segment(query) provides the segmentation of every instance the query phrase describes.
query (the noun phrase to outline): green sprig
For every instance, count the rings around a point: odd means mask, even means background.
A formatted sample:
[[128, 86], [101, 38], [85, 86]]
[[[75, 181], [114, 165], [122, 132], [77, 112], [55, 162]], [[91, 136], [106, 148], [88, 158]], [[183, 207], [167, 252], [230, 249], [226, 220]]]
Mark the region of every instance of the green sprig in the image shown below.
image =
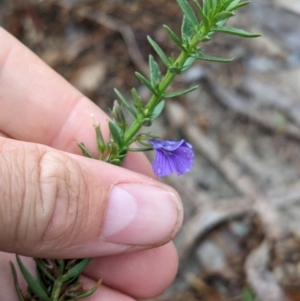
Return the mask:
[[[227, 63], [233, 60], [232, 58], [222, 58], [205, 54], [198, 44], [208, 42], [216, 32], [250, 38], [258, 37], [260, 34], [253, 34], [241, 29], [224, 26], [226, 22], [234, 15], [236, 10], [248, 4], [239, 0], [202, 0], [202, 7], [197, 0], [193, 0], [193, 6], [186, 0], [176, 0], [183, 13], [183, 18], [180, 36], [167, 26], [163, 25], [168, 36], [181, 51], [176, 59], [173, 54], [168, 56], [158, 44], [148, 35], [148, 41], [163, 64], [159, 64], [151, 54], [149, 58], [149, 78], [142, 74], [135, 72], [136, 76], [148, 89], [152, 94], [145, 104], [135, 88], [131, 89], [131, 104], [119, 90], [114, 90], [120, 102], [115, 101], [111, 113], [113, 119], [107, 123], [110, 133], [108, 141], [104, 140], [101, 130], [100, 125], [94, 125], [96, 136], [99, 159], [115, 165], [121, 165], [125, 159], [128, 151], [146, 151], [152, 149], [146, 141], [154, 137], [151, 133], [138, 133], [141, 128], [149, 126], [163, 111], [165, 104], [165, 99], [173, 98], [196, 90], [197, 86], [180, 91], [171, 92], [167, 91], [174, 78], [191, 67], [195, 60]], [[11, 268], [17, 295], [20, 301], [29, 301], [33, 300], [44, 301], [69, 301], [84, 298], [94, 293], [101, 283], [101, 278], [94, 288], [87, 291], [83, 290], [83, 284], [79, 282], [79, 276], [91, 259], [36, 259], [37, 275], [36, 279], [28, 270], [17, 255], [17, 263], [28, 285], [27, 291], [23, 293], [18, 284], [17, 274], [14, 266], [11, 262]], [[84, 143], [77, 143], [85, 157], [93, 158], [92, 153], [85, 147]], [[130, 125], [125, 117], [124, 108], [133, 116], [133, 121]], [[143, 147], [131, 147], [132, 142], [137, 142]], [[165, 73], [161, 71], [160, 67], [164, 67]]]
[[[181, 91], [171, 92], [167, 92], [168, 87], [177, 75], [189, 69], [195, 60], [201, 60], [215, 62], [226, 63], [231, 62], [234, 58], [224, 58], [206, 55], [197, 44], [209, 41], [215, 32], [224, 33], [249, 38], [258, 37], [260, 34], [253, 34], [241, 29], [228, 27], [224, 26], [228, 19], [234, 16], [235, 10], [248, 4], [250, 2], [242, 2], [239, 0], [203, 0], [203, 6], [201, 6], [197, 0], [193, 0], [194, 7], [186, 0], [177, 0], [178, 3], [183, 13], [183, 19], [181, 29], [181, 38], [172, 29], [165, 25], [164, 28], [171, 39], [179, 48], [181, 52], [176, 60], [173, 56], [167, 56], [159, 45], [148, 35], [147, 39], [166, 69], [165, 74], [162, 74], [158, 64], [152, 55], [149, 56], [149, 79], [140, 73], [135, 73], [137, 77], [148, 89], [153, 94], [144, 106], [140, 97], [135, 89], [132, 90], [132, 100], [135, 110], [129, 103], [121, 93], [115, 89], [116, 94], [123, 104], [126, 109], [134, 116], [134, 121], [125, 128], [118, 125], [118, 121], [114, 117], [114, 122], [109, 122], [109, 126], [111, 134], [110, 139], [106, 147], [107, 155], [105, 161], [115, 164], [121, 164], [125, 158], [130, 144], [138, 139], [136, 138], [137, 134], [142, 127], [151, 125], [152, 121], [161, 113], [160, 106], [159, 106], [163, 99], [176, 97], [191, 92], [198, 87], [194, 87]], [[90, 154], [80, 145], [87, 156]]]

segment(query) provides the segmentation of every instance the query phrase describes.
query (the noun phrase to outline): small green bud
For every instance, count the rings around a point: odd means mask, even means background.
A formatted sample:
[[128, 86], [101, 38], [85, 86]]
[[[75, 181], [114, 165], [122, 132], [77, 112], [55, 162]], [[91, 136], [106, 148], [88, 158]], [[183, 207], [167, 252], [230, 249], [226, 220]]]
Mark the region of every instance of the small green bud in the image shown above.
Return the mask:
[[182, 73], [180, 72], [182, 72], [180, 68], [176, 67], [170, 67], [170, 69], [169, 69], [172, 73], [178, 75]]
[[102, 132], [100, 126], [101, 125], [94, 125], [94, 127], [96, 134], [97, 145], [98, 151], [101, 153], [99, 154], [103, 154], [106, 149], [106, 145], [103, 138]]
[[111, 164], [119, 166], [121, 165], [121, 160], [116, 158], [117, 159], [110, 159], [109, 162]]
[[142, 112], [142, 109], [143, 107], [141, 99], [136, 89], [134, 88], [131, 90], [132, 98], [134, 105], [138, 111], [138, 112]]
[[108, 145], [109, 154], [106, 158], [105, 161], [115, 165], [121, 165], [122, 156], [120, 154], [120, 149], [119, 144], [118, 146], [114, 140], [111, 140]]
[[124, 134], [123, 130], [121, 128], [118, 123], [110, 121], [109, 122], [109, 126], [111, 137], [114, 142], [119, 145], [121, 145]]
[[83, 154], [83, 156], [91, 158], [93, 158], [93, 157], [89, 151], [87, 149], [84, 144], [85, 143], [78, 142], [77, 144], [78, 146], [81, 150]]
[[141, 122], [142, 125], [147, 127], [152, 125], [152, 120], [149, 118], [144, 118]]
[[207, 35], [207, 36], [202, 37], [200, 40], [202, 42], [207, 42], [211, 40], [211, 37]]
[[119, 125], [124, 129], [126, 128], [126, 122], [125, 117], [123, 113], [122, 107], [119, 104], [117, 100], [115, 100], [114, 103], [112, 111], [112, 115], [114, 119], [118, 124]]

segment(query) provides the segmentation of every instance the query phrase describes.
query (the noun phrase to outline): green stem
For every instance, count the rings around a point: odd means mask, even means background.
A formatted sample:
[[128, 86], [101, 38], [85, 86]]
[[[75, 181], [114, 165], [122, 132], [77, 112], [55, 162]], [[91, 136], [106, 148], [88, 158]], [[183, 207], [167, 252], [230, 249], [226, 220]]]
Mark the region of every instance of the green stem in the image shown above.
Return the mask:
[[54, 301], [58, 301], [61, 292], [61, 288], [63, 284], [62, 277], [64, 273], [64, 269], [65, 265], [64, 260], [58, 259], [59, 267], [58, 275], [54, 283], [54, 284], [51, 296], [51, 300]]
[[[172, 72], [168, 70], [162, 81], [159, 86], [157, 94], [153, 94], [146, 106], [144, 110], [149, 112], [150, 115], [156, 106], [161, 100], [164, 93], [170, 84], [173, 80], [175, 76]], [[142, 115], [140, 118], [136, 118], [135, 120], [127, 131], [124, 137], [124, 145], [129, 145], [131, 141], [135, 136], [142, 126], [143, 126], [140, 121], [143, 117]]]
[[51, 296], [51, 300], [54, 301], [58, 301], [61, 290], [62, 282], [59, 277], [54, 283], [54, 284]]
[[[159, 85], [157, 93], [152, 95], [144, 110], [146, 112], [150, 112], [147, 114], [151, 115], [151, 114], [157, 105], [162, 99], [164, 94], [176, 75], [176, 74], [168, 69], [166, 74]], [[123, 144], [126, 148], [130, 144], [132, 140], [143, 125], [142, 125], [140, 121], [144, 116], [138, 116], [135, 120], [125, 134]], [[189, 53], [183, 51], [179, 56], [173, 65], [179, 68], [182, 68], [189, 57]], [[200, 42], [201, 38], [195, 36], [191, 41], [188, 48], [193, 49]]]
[[35, 261], [38, 267], [39, 267], [43, 274], [47, 276], [49, 280], [50, 279], [53, 283], [55, 280], [55, 279], [47, 270], [41, 262], [42, 261], [38, 258], [34, 258]]

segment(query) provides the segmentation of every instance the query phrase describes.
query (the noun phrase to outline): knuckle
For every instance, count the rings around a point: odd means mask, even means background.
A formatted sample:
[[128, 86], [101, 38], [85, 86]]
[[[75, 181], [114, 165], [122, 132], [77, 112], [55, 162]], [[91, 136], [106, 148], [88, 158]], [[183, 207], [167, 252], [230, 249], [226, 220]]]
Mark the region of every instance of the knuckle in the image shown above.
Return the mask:
[[6, 146], [6, 139], [1, 139], [0, 148], [0, 172], [1, 176], [0, 189], [0, 197], [2, 201], [0, 203], [0, 221], [1, 229], [0, 233], [1, 237], [1, 241], [5, 241], [5, 237], [11, 237], [15, 236], [14, 232], [15, 232], [12, 226], [14, 223], [9, 222], [14, 219], [12, 207], [15, 205], [11, 201], [13, 196], [11, 192], [12, 192], [10, 188], [13, 182], [12, 167], [11, 169], [10, 159], [5, 152]]
[[0, 144], [0, 171], [2, 176], [0, 188], [0, 193], [2, 201], [0, 204], [1, 235], [1, 241], [6, 242], [5, 246], [8, 248], [15, 247], [14, 243], [17, 244], [22, 244], [28, 234], [31, 218], [29, 216], [32, 210], [31, 204], [34, 202], [28, 204], [28, 200], [35, 196], [30, 186], [32, 179], [33, 166], [30, 164], [32, 158], [30, 150], [26, 156], [28, 150], [25, 143], [15, 141], [8, 139], [1, 139]]
[[41, 231], [42, 240], [45, 244], [50, 243], [54, 248], [57, 244], [59, 248], [69, 246], [74, 239], [78, 236], [78, 233], [82, 228], [87, 220], [88, 204], [85, 200], [88, 196], [88, 184], [85, 176], [85, 172], [81, 169], [80, 165], [66, 155], [58, 152], [51, 151], [45, 153], [42, 157], [39, 163], [39, 179], [41, 195], [41, 199], [39, 221], [44, 214], [43, 222], [44, 221]]
[[79, 232], [87, 223], [88, 202], [84, 199], [88, 199], [89, 195], [87, 178], [83, 169], [67, 155], [59, 152], [50, 150], [45, 146], [39, 146], [10, 140], [8, 144], [5, 139], [0, 139], [0, 172], [2, 176], [0, 182], [0, 227], [0, 240], [6, 247], [6, 251], [19, 251], [41, 254], [50, 247], [54, 250], [59, 248], [68, 247], [77, 236]]

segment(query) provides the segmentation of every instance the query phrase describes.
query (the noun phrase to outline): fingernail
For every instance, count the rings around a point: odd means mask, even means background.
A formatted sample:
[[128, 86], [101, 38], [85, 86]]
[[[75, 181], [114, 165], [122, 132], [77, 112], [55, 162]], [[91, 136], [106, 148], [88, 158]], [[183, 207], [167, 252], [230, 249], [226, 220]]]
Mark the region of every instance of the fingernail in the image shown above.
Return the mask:
[[182, 208], [181, 203], [175, 193], [164, 189], [153, 186], [147, 186], [139, 184], [124, 184], [114, 186], [110, 194], [105, 218], [102, 230], [103, 237], [108, 241], [114, 243], [118, 243], [140, 245], [145, 245], [156, 244], [164, 241], [173, 236], [180, 226], [182, 219]]

